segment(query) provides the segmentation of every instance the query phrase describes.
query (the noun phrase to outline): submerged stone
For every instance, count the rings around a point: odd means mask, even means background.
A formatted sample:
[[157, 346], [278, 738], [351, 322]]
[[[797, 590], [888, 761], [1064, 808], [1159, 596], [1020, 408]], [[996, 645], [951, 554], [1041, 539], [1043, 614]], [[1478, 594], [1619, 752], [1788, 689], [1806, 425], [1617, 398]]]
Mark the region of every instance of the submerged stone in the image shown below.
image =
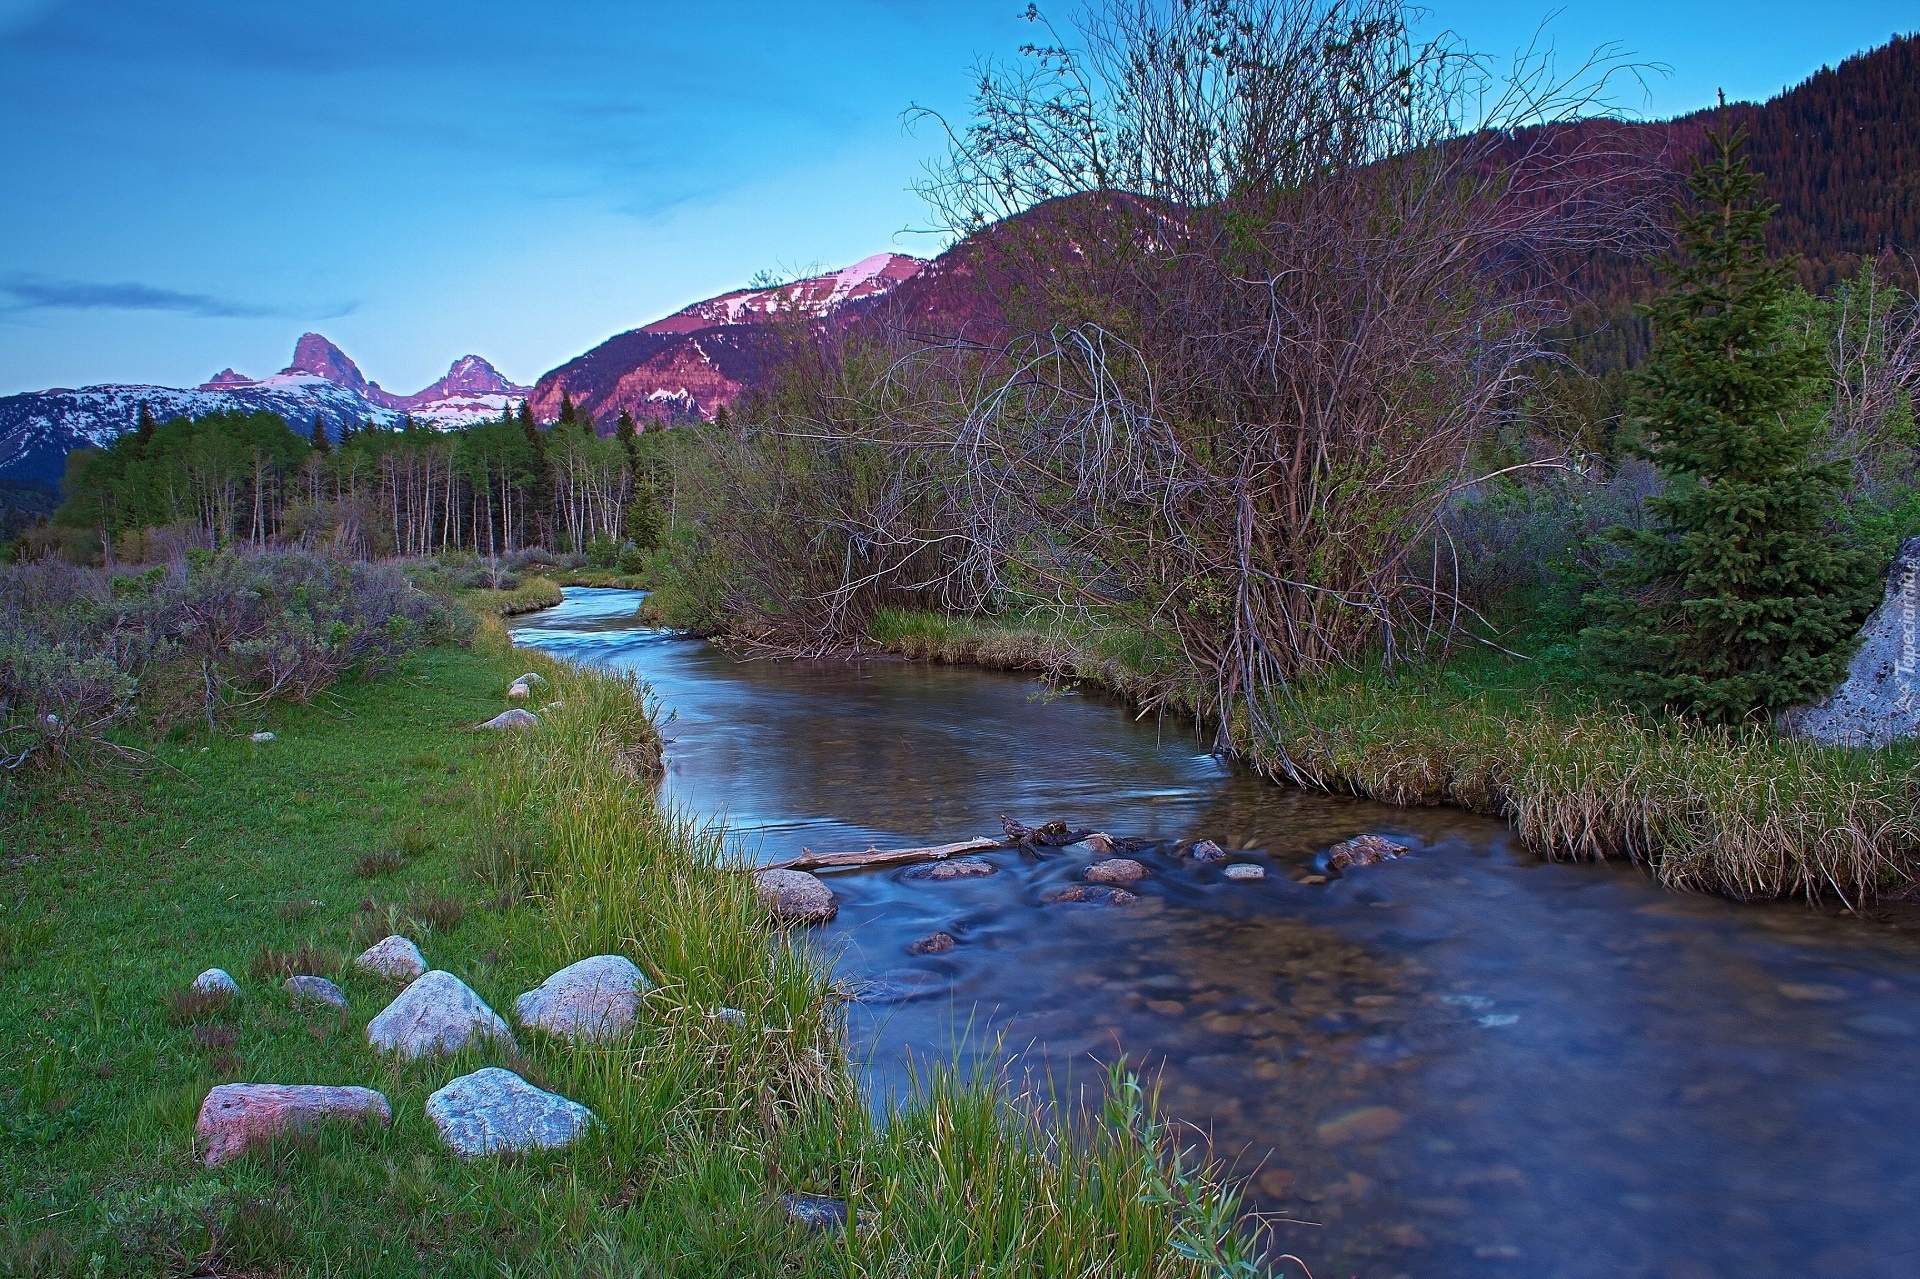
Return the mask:
[[1405, 855], [1409, 850], [1406, 846], [1370, 832], [1335, 844], [1328, 852], [1328, 865], [1335, 869], [1343, 869], [1369, 866]]
[[1398, 1131], [1404, 1125], [1405, 1115], [1392, 1107], [1376, 1105], [1349, 1112], [1319, 1125], [1316, 1130], [1317, 1139], [1324, 1145], [1337, 1145], [1349, 1142], [1371, 1142], [1383, 1139]]
[[512, 1072], [498, 1067], [487, 1067], [452, 1081], [429, 1096], [424, 1109], [444, 1142], [465, 1159], [499, 1152], [560, 1149], [570, 1145], [597, 1120], [589, 1108], [533, 1086]]
[[1094, 884], [1078, 884], [1067, 886], [1048, 895], [1043, 899], [1046, 904], [1058, 904], [1077, 903], [1103, 905], [1124, 905], [1139, 901], [1138, 895], [1123, 888]]
[[919, 939], [909, 945], [907, 949], [909, 954], [918, 956], [945, 954], [956, 948], [956, 941], [950, 934], [943, 932], [935, 932]]
[[1092, 883], [1125, 885], [1135, 883], [1148, 876], [1147, 868], [1137, 861], [1125, 858], [1114, 858], [1089, 865], [1085, 872], [1085, 878]]

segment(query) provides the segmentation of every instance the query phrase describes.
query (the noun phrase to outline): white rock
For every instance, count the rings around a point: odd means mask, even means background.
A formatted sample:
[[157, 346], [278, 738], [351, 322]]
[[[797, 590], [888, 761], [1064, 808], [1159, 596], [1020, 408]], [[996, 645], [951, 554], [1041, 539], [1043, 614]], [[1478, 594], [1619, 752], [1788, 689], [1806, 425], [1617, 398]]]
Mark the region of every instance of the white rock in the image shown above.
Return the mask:
[[209, 994], [222, 993], [237, 997], [240, 993], [237, 983], [225, 970], [215, 967], [204, 971], [197, 976], [192, 983], [192, 989], [197, 992]]
[[513, 1072], [494, 1066], [457, 1078], [429, 1096], [424, 1109], [448, 1147], [467, 1159], [498, 1152], [564, 1148], [578, 1138], [596, 1120], [591, 1111], [575, 1102], [530, 1085]]
[[837, 913], [837, 901], [831, 890], [818, 878], [806, 872], [786, 869], [757, 871], [754, 878], [761, 904], [777, 918], [785, 922], [814, 923], [829, 920]]
[[389, 979], [404, 982], [412, 982], [428, 970], [420, 951], [412, 941], [400, 935], [390, 935], [369, 948], [355, 959], [355, 967]]
[[508, 1026], [470, 987], [450, 973], [434, 969], [416, 980], [367, 1025], [368, 1041], [376, 1048], [410, 1059], [434, 1052], [454, 1052], [488, 1041], [512, 1048], [513, 1040]]
[[506, 696], [511, 700], [526, 700], [530, 695], [530, 689], [525, 683], [515, 683], [508, 688]]
[[1224, 872], [1226, 877], [1233, 880], [1255, 880], [1264, 879], [1266, 875], [1264, 867], [1251, 863], [1237, 863], [1227, 867]]
[[536, 672], [529, 671], [523, 674], [513, 681], [512, 683], [529, 686], [541, 684], [546, 682], [543, 676]]
[[1861, 630], [1861, 644], [1840, 687], [1816, 705], [1790, 710], [1779, 718], [1788, 732], [1831, 744], [1857, 746], [1883, 746], [1899, 740], [1920, 737], [1920, 536], [1905, 541], [1892, 565], [1882, 602]]
[[345, 1010], [348, 1006], [347, 996], [334, 982], [322, 977], [310, 975], [295, 975], [287, 978], [283, 987], [297, 1000], [307, 1000], [322, 1003], [340, 1010]]
[[275, 740], [275, 734], [270, 731], [262, 731], [251, 734], [250, 741], [256, 744], [270, 742]]
[[640, 997], [653, 986], [642, 971], [623, 955], [605, 954], [581, 960], [553, 974], [537, 988], [521, 995], [515, 1002], [515, 1015], [522, 1024], [565, 1039], [586, 1041], [623, 1036], [634, 1024]]
[[477, 726], [481, 729], [500, 731], [520, 730], [538, 727], [540, 722], [535, 715], [521, 708], [511, 708]]

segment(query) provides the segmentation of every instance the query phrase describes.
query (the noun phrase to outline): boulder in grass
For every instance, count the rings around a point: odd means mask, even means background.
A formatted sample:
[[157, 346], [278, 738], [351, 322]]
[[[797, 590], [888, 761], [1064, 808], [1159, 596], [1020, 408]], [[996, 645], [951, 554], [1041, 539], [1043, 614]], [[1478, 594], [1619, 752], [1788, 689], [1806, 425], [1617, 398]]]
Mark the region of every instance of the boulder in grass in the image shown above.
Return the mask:
[[237, 983], [225, 970], [215, 967], [201, 972], [191, 983], [192, 990], [201, 994], [222, 994], [237, 998], [240, 993]]
[[522, 701], [529, 698], [531, 694], [530, 687], [523, 683], [515, 683], [508, 688], [506, 696], [510, 700]]
[[837, 913], [837, 900], [831, 890], [817, 877], [806, 872], [786, 869], [756, 871], [754, 879], [760, 902], [777, 920], [790, 923], [816, 923], [831, 920]]
[[512, 683], [531, 687], [546, 682], [544, 677], [537, 672], [529, 671], [516, 678]]
[[261, 744], [271, 742], [275, 740], [275, 734], [270, 731], [261, 731], [250, 734], [250, 741], [255, 744]]
[[355, 959], [354, 967], [391, 980], [405, 983], [415, 980], [427, 971], [424, 958], [414, 942], [402, 936], [390, 935], [370, 947]]
[[1137, 861], [1125, 858], [1113, 858], [1089, 865], [1085, 872], [1085, 878], [1092, 883], [1124, 885], [1135, 883], [1149, 875], [1147, 868]]
[[540, 720], [531, 712], [516, 707], [509, 709], [477, 726], [479, 729], [498, 731], [511, 731], [538, 728]]
[[1328, 865], [1336, 870], [1369, 866], [1405, 855], [1409, 850], [1406, 846], [1375, 834], [1363, 834], [1336, 844], [1328, 851]]
[[348, 1009], [347, 995], [333, 982], [323, 977], [309, 975], [295, 975], [287, 978], [283, 986], [295, 1000], [320, 1003], [341, 1011]]
[[515, 1002], [515, 1015], [522, 1024], [573, 1042], [617, 1038], [626, 1034], [634, 1024], [640, 999], [653, 985], [641, 970], [626, 956], [607, 954], [586, 958], [557, 971], [538, 987], [521, 995]]
[[457, 1154], [469, 1159], [495, 1153], [561, 1149], [571, 1144], [597, 1120], [589, 1109], [568, 1099], [533, 1086], [513, 1072], [494, 1066], [455, 1079], [429, 1096], [424, 1109], [444, 1142]]
[[1903, 543], [1891, 569], [1882, 602], [1860, 631], [1860, 645], [1839, 688], [1817, 704], [1787, 711], [1778, 720], [1785, 731], [1824, 743], [1863, 747], [1877, 747], [1920, 736], [1920, 536]]
[[250, 1144], [267, 1141], [283, 1132], [311, 1127], [327, 1120], [372, 1121], [389, 1124], [392, 1110], [379, 1092], [359, 1087], [233, 1083], [213, 1087], [202, 1104], [196, 1124], [196, 1146], [202, 1150], [205, 1163], [214, 1167], [243, 1152]]
[[512, 1049], [514, 1042], [508, 1025], [466, 984], [449, 972], [434, 969], [415, 981], [367, 1024], [368, 1041], [376, 1048], [410, 1059], [437, 1052], [455, 1052], [490, 1042]]

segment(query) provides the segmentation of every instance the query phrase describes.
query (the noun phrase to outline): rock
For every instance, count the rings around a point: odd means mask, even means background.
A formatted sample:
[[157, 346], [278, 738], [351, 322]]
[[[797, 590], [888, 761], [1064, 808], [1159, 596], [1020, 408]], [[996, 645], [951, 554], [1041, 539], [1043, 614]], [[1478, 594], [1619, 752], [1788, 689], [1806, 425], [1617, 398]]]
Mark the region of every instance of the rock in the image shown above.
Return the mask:
[[1260, 1191], [1271, 1198], [1281, 1200], [1290, 1199], [1295, 1196], [1295, 1180], [1293, 1172], [1287, 1169], [1269, 1169], [1262, 1172], [1257, 1179], [1257, 1184]]
[[556, 972], [534, 990], [524, 993], [515, 1002], [515, 1015], [521, 1023], [572, 1042], [617, 1038], [626, 1034], [635, 1022], [640, 997], [653, 987], [651, 982], [632, 961], [621, 955], [607, 954], [583, 959]]
[[1257, 880], [1264, 879], [1267, 874], [1263, 866], [1251, 863], [1238, 863], [1227, 866], [1224, 873], [1227, 878], [1233, 880]]
[[909, 945], [908, 953], [912, 955], [934, 955], [947, 953], [955, 949], [956, 941], [950, 934], [943, 932], [935, 932], [919, 939]]
[[1371, 1142], [1383, 1139], [1398, 1131], [1404, 1122], [1404, 1114], [1389, 1106], [1370, 1106], [1344, 1114], [1319, 1125], [1315, 1134], [1322, 1144], [1331, 1146], [1352, 1142]]
[[1186, 852], [1197, 861], [1203, 863], [1209, 863], [1227, 860], [1228, 853], [1217, 843], [1209, 839], [1204, 839], [1192, 844]]
[[[806, 1229], [828, 1233], [844, 1231], [848, 1221], [848, 1208], [844, 1201], [810, 1194], [789, 1194], [781, 1196], [781, 1204], [790, 1220]], [[857, 1228], [864, 1230], [869, 1224], [863, 1213]]]
[[451, 973], [434, 969], [416, 980], [367, 1025], [368, 1040], [375, 1048], [413, 1059], [432, 1052], [455, 1052], [489, 1040], [509, 1048], [514, 1047], [510, 1029], [474, 991]]
[[1079, 884], [1065, 887], [1047, 896], [1042, 900], [1047, 904], [1077, 903], [1111, 905], [1124, 905], [1139, 901], [1138, 895], [1123, 888], [1091, 884]]
[[530, 688], [524, 683], [515, 683], [508, 688], [506, 695], [509, 700], [527, 700], [530, 696]]
[[521, 708], [511, 708], [477, 726], [481, 729], [497, 731], [523, 730], [538, 727], [540, 722], [535, 715]]
[[1085, 871], [1085, 878], [1092, 883], [1125, 885], [1135, 883], [1149, 875], [1147, 868], [1139, 862], [1125, 858], [1115, 858], [1091, 864]]
[[369, 948], [354, 960], [355, 967], [395, 981], [412, 982], [428, 970], [424, 958], [413, 941], [398, 935], [390, 935]]
[[1814, 706], [1792, 709], [1781, 716], [1781, 726], [1791, 733], [1831, 744], [1880, 747], [1899, 740], [1920, 737], [1920, 657], [1915, 638], [1920, 629], [1920, 536], [1903, 543], [1891, 567], [1882, 602], [1861, 630], [1861, 644], [1840, 687]]
[[1312, 886], [1323, 885], [1329, 882], [1328, 876], [1322, 875], [1316, 875], [1302, 876], [1297, 882], [1303, 885]]
[[546, 683], [545, 678], [537, 672], [529, 671], [516, 678], [512, 683], [520, 685], [531, 686]]
[[391, 1109], [381, 1093], [361, 1087], [235, 1083], [215, 1086], [202, 1103], [196, 1125], [196, 1146], [203, 1148], [205, 1163], [214, 1167], [239, 1154], [255, 1141], [264, 1141], [286, 1131], [310, 1127], [329, 1119], [376, 1120], [383, 1125], [391, 1121]]
[[1335, 844], [1328, 852], [1328, 865], [1335, 869], [1369, 866], [1404, 855], [1409, 851], [1407, 847], [1375, 834], [1364, 834]]
[[205, 994], [225, 994], [236, 997], [240, 994], [239, 987], [233, 978], [224, 970], [216, 967], [205, 970], [196, 977], [191, 984], [192, 990]]
[[748, 1020], [747, 1015], [741, 1010], [723, 1006], [710, 1013], [709, 1017], [714, 1020], [733, 1025], [746, 1025]]
[[1840, 1002], [1850, 998], [1849, 992], [1843, 988], [1831, 985], [1812, 983], [1782, 983], [1777, 986], [1778, 993], [1787, 998], [1798, 1001], [1813, 1002]]
[[820, 879], [806, 872], [791, 870], [766, 870], [755, 873], [754, 880], [761, 904], [781, 922], [802, 923], [826, 922], [834, 917], [838, 908], [834, 894]]
[[324, 1004], [339, 1010], [347, 1010], [348, 1002], [346, 995], [334, 982], [322, 977], [310, 975], [295, 975], [287, 978], [284, 983], [284, 989], [297, 1001], [305, 1000]]
[[911, 867], [902, 873], [900, 879], [907, 881], [925, 881], [942, 882], [951, 880], [989, 876], [997, 873], [997, 869], [992, 863], [976, 858], [959, 858]]
[[275, 740], [275, 734], [270, 731], [262, 731], [250, 734], [250, 741], [256, 744], [266, 743]]
[[1114, 851], [1115, 843], [1111, 836], [1103, 832], [1093, 832], [1087, 836], [1085, 842], [1091, 852], [1104, 856], [1109, 855]]
[[444, 1142], [459, 1155], [469, 1159], [498, 1152], [561, 1149], [571, 1144], [597, 1119], [589, 1109], [566, 1098], [534, 1087], [513, 1072], [497, 1067], [488, 1067], [455, 1079], [429, 1096], [424, 1109]]

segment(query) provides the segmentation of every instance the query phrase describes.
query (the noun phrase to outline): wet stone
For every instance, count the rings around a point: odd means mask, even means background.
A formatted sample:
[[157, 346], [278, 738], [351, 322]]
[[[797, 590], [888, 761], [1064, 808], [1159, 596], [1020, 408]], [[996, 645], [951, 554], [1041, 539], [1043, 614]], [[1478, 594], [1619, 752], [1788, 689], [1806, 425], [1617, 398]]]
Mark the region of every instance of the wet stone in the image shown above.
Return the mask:
[[945, 954], [955, 949], [956, 941], [950, 934], [943, 932], [935, 932], [919, 939], [909, 945], [908, 953], [916, 956]]
[[1230, 880], [1248, 881], [1265, 879], [1266, 875], [1265, 867], [1252, 863], [1238, 863], [1226, 867], [1224, 874]]
[[912, 867], [902, 872], [899, 879], [909, 882], [937, 882], [990, 876], [998, 872], [992, 863], [976, 858], [958, 858]]
[[787, 869], [757, 871], [754, 879], [760, 902], [777, 920], [793, 923], [817, 923], [831, 920], [837, 913], [838, 906], [834, 894], [820, 879], [806, 872]]
[[1832, 985], [1813, 983], [1781, 983], [1776, 988], [1783, 997], [1797, 1001], [1808, 1002], [1840, 1002], [1850, 998], [1849, 992], [1842, 988]]
[[1075, 903], [1099, 905], [1124, 905], [1139, 901], [1138, 895], [1122, 888], [1091, 884], [1069, 885], [1050, 894], [1043, 900], [1048, 904], [1060, 904]]
[[1187, 849], [1187, 854], [1199, 863], [1211, 863], [1225, 861], [1229, 855], [1222, 846], [1210, 839], [1201, 839]]
[[1092, 883], [1125, 885], [1135, 883], [1148, 876], [1147, 868], [1137, 861], [1125, 858], [1114, 858], [1089, 865], [1085, 872], [1085, 878]]
[[1328, 851], [1327, 864], [1335, 870], [1369, 866], [1405, 855], [1409, 850], [1406, 846], [1374, 834], [1363, 834], [1336, 844]]
[[296, 975], [285, 979], [284, 988], [297, 1001], [317, 1002], [339, 1010], [346, 1010], [349, 1002], [343, 991], [333, 982], [325, 978], [309, 975]]
[[1331, 1146], [1354, 1142], [1366, 1143], [1381, 1140], [1398, 1131], [1404, 1125], [1404, 1114], [1391, 1107], [1378, 1105], [1352, 1111], [1320, 1124], [1316, 1129], [1316, 1136], [1322, 1144]]

